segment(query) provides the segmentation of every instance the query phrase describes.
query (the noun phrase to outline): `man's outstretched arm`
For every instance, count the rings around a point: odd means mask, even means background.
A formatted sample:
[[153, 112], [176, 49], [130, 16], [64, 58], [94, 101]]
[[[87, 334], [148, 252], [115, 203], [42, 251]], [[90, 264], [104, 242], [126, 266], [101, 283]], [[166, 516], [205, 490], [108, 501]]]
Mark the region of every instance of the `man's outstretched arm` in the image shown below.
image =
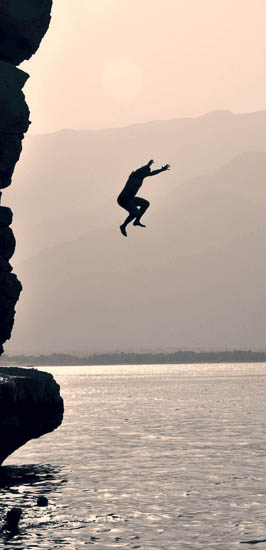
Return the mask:
[[163, 166], [159, 169], [152, 171], [147, 175], [149, 176], [153, 176], [158, 174], [162, 172], [163, 171], [169, 170], [171, 165], [167, 164]]

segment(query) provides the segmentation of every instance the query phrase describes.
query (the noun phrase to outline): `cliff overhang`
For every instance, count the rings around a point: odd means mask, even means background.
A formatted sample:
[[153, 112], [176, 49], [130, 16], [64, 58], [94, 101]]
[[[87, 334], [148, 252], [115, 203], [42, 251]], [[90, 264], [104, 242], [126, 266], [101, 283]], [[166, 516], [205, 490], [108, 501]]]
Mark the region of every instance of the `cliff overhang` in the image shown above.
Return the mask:
[[37, 438], [56, 429], [62, 423], [64, 409], [62, 397], [60, 395], [60, 387], [55, 381], [52, 375], [46, 372], [42, 372], [32, 368], [6, 367], [0, 367], [0, 464], [12, 453], [31, 439]]

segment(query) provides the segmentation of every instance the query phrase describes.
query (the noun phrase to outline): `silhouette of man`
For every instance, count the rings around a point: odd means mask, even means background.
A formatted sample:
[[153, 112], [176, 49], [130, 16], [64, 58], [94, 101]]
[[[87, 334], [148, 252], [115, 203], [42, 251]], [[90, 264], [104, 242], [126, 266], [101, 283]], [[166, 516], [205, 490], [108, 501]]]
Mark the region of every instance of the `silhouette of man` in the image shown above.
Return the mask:
[[155, 162], [151, 159], [148, 164], [132, 172], [129, 177], [123, 189], [119, 195], [117, 201], [120, 206], [128, 211], [129, 214], [122, 225], [120, 225], [120, 230], [123, 236], [127, 236], [126, 228], [129, 223], [134, 220], [133, 224], [134, 226], [147, 227], [139, 221], [151, 203], [145, 199], [137, 196], [136, 195], [142, 185], [145, 177], [153, 176], [169, 169], [171, 165], [167, 164], [158, 169], [153, 171], [152, 172], [150, 167]]

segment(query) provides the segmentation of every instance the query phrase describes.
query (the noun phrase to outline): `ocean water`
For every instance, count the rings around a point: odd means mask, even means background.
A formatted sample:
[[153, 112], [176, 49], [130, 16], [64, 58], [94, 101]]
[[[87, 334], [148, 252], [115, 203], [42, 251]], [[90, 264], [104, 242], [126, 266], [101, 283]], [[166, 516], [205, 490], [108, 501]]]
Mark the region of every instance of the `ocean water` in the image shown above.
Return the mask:
[[[11, 537], [5, 532], [0, 534], [0, 548], [25, 549], [80, 549], [93, 545], [95, 550], [128, 549], [156, 550], [215, 549], [223, 550], [253, 548], [266, 549], [266, 441], [265, 418], [266, 388], [266, 364], [218, 364], [214, 365], [174, 365], [75, 367], [57, 367], [42, 369], [51, 372], [60, 385], [65, 404], [65, 414], [62, 426], [52, 433], [28, 443], [9, 458], [1, 469], [0, 484], [0, 511], [2, 519], [9, 508], [19, 505], [24, 512], [18, 533]], [[44, 508], [37, 507], [36, 502], [39, 495], [47, 496], [49, 504]]]

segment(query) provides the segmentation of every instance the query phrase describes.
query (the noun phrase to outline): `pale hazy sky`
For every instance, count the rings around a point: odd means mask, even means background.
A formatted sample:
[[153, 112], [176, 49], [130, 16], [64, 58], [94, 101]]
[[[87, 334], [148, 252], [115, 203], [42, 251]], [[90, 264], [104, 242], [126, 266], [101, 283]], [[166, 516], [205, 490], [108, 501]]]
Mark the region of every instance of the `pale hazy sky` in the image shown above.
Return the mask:
[[138, 122], [187, 116], [196, 116], [215, 109], [228, 109], [239, 113], [266, 109], [266, 0], [54, 0], [51, 25], [38, 51], [30, 61], [23, 63], [20, 67], [30, 73], [31, 77], [24, 89], [30, 107], [33, 133], [49, 132], [64, 128], [100, 128], [126, 125]]

